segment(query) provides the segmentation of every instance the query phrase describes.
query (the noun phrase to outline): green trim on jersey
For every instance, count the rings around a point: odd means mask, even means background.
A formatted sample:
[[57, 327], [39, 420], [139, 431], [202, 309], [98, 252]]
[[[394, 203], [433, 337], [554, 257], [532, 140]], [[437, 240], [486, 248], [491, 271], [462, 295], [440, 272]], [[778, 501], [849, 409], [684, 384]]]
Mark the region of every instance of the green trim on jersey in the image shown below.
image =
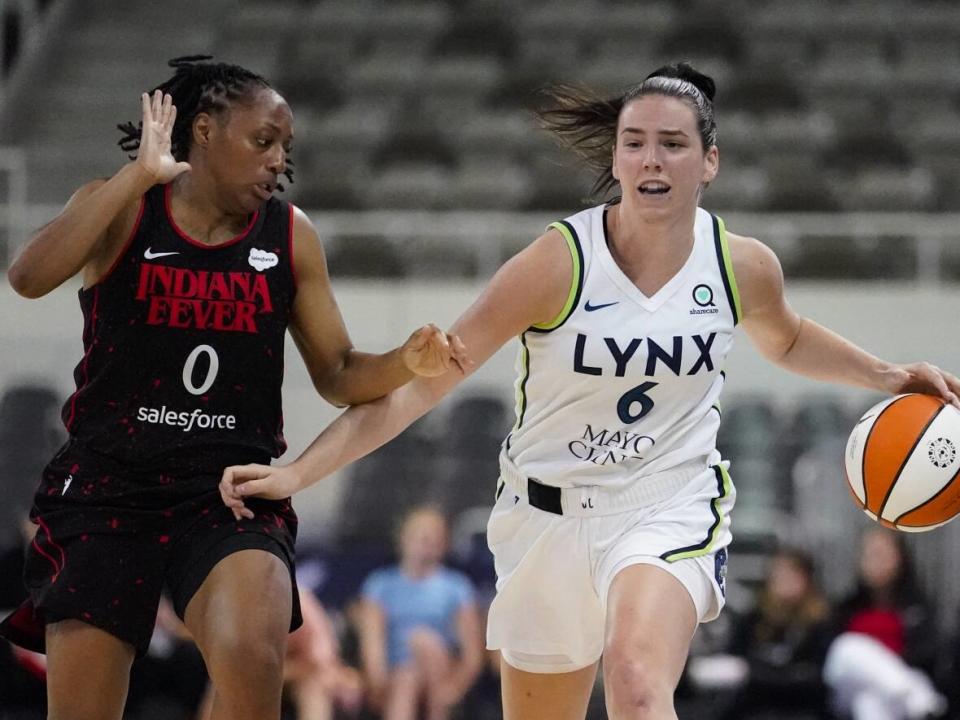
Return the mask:
[[[722, 409], [721, 404], [718, 399], [717, 402], [712, 405], [712, 409], [716, 410], [717, 414], [722, 418]], [[721, 370], [719, 374], [722, 380], [725, 382], [726, 374], [724, 370]]]
[[549, 227], [558, 230], [565, 239], [573, 261], [573, 269], [570, 289], [564, 306], [558, 315], [550, 322], [535, 324], [530, 328], [535, 331], [546, 332], [559, 328], [570, 316], [578, 303], [582, 288], [584, 276], [584, 267], [583, 252], [576, 232], [572, 226], [564, 220], [552, 223]]
[[667, 552], [661, 555], [660, 559], [670, 562], [707, 555], [711, 552], [724, 518], [724, 514], [720, 506], [721, 501], [729, 496], [732, 486], [730, 477], [723, 465], [713, 465], [713, 469], [718, 481], [718, 496], [711, 501], [711, 510], [714, 521], [707, 533], [707, 539], [695, 545], [679, 548]]
[[[530, 374], [530, 355], [526, 340], [526, 333], [522, 333], [519, 337], [521, 344], [523, 372], [516, 391], [516, 411], [517, 421], [512, 431], [518, 430], [522, 425], [527, 404], [525, 390], [526, 384]], [[509, 448], [509, 436], [508, 438], [508, 450]]]
[[740, 297], [729, 249], [729, 245], [724, 223], [722, 219], [716, 216], [712, 216], [714, 225], [714, 235], [716, 248], [725, 290], [734, 316], [734, 325], [738, 324], [742, 316]]
[[[577, 307], [581, 295], [584, 279], [584, 260], [583, 251], [576, 231], [568, 221], [553, 222], [549, 227], [558, 230], [565, 239], [573, 261], [573, 268], [571, 284], [565, 304], [556, 318], [549, 322], [537, 324], [527, 328], [529, 332], [545, 333], [553, 331], [563, 325]], [[522, 425], [527, 405], [526, 385], [530, 375], [530, 353], [526, 341], [526, 331], [519, 337], [522, 347], [522, 374], [516, 392], [516, 409], [517, 421], [513, 431], [518, 430]]]

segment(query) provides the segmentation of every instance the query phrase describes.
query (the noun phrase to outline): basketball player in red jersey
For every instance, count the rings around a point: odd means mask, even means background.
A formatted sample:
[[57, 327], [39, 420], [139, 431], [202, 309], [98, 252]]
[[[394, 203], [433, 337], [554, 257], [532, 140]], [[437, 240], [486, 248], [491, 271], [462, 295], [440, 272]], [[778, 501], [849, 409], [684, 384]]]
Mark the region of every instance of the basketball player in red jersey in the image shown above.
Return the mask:
[[71, 438], [46, 468], [31, 515], [38, 526], [24, 573], [31, 598], [0, 625], [0, 633], [17, 644], [47, 652], [49, 717], [59, 720], [121, 719], [131, 662], [148, 647], [161, 591], [166, 589], [202, 652], [215, 689], [212, 719], [279, 719], [286, 633], [301, 623], [293, 572], [296, 518], [288, 499], [258, 503], [255, 518], [238, 522], [220, 500], [217, 485], [224, 466], [278, 457], [284, 450], [281, 407], [284, 338], [288, 325], [320, 395], [338, 406], [379, 398], [417, 375], [436, 376], [463, 364], [463, 345], [430, 325], [418, 330], [400, 348], [379, 356], [354, 351], [331, 290], [322, 247], [312, 225], [302, 211], [272, 196], [282, 175], [291, 178], [287, 160], [293, 135], [291, 109], [264, 79], [242, 68], [195, 57], [171, 61], [174, 77], [142, 98], [142, 126], [125, 125], [122, 147], [138, 156], [108, 180], [97, 180], [80, 187], [57, 218], [37, 232], [8, 272], [11, 284], [21, 295], [39, 298], [82, 270], [85, 355], [75, 369], [77, 389], [62, 411]]

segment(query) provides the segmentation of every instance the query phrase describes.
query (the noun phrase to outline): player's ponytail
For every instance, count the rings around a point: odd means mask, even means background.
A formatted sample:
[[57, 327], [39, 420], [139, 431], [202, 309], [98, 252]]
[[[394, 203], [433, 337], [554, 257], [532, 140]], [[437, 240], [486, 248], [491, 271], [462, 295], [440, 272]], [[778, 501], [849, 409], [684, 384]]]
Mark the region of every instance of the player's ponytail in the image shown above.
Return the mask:
[[619, 116], [626, 104], [633, 100], [646, 95], [661, 95], [679, 98], [690, 104], [695, 113], [704, 152], [717, 143], [717, 132], [713, 104], [716, 88], [715, 81], [686, 63], [682, 62], [661, 67], [649, 74], [644, 81], [628, 89], [618, 97], [604, 99], [587, 89], [562, 85], [549, 88], [544, 91], [549, 106], [535, 113], [540, 126], [552, 133], [561, 145], [571, 150], [598, 174], [592, 193], [603, 195], [616, 187], [617, 182], [612, 173], [612, 155], [615, 144]]
[[591, 169], [599, 174], [593, 189], [593, 193], [605, 193], [617, 184], [612, 175], [612, 155], [619, 115], [623, 106], [623, 97], [605, 99], [584, 88], [561, 85], [543, 90], [550, 106], [538, 111], [536, 116], [540, 126], [554, 134], [559, 143], [573, 152]]

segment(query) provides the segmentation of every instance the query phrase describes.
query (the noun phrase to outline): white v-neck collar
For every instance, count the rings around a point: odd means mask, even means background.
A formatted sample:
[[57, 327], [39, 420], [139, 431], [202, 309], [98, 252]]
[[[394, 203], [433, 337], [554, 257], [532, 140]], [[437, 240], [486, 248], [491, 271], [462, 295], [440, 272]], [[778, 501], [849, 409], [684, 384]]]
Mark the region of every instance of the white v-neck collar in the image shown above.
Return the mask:
[[696, 222], [694, 226], [694, 236], [690, 251], [681, 268], [658, 290], [651, 296], [645, 295], [628, 276], [624, 273], [611, 254], [608, 242], [608, 229], [606, 213], [611, 206], [604, 206], [601, 211], [602, 235], [594, 250], [603, 269], [618, 288], [636, 303], [649, 312], [653, 312], [665, 304], [668, 299], [679, 289], [693, 262], [698, 246], [696, 228]]

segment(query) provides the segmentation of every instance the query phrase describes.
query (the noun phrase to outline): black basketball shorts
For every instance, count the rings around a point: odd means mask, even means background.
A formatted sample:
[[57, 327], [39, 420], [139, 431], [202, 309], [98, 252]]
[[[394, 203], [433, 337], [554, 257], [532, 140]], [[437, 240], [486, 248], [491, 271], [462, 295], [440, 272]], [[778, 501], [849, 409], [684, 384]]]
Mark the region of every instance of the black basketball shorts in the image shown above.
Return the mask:
[[[221, 500], [218, 489], [219, 475], [172, 476], [159, 472], [131, 472], [68, 444], [46, 468], [30, 514], [38, 529], [28, 549], [24, 573], [29, 599], [0, 624], [0, 635], [21, 646], [43, 653], [46, 623], [75, 618], [106, 631], [132, 645], [138, 656], [147, 651], [161, 594], [167, 592], [182, 619], [188, 603], [215, 565], [226, 556], [244, 549], [259, 549], [276, 555], [288, 567], [293, 585], [291, 631], [302, 623], [294, 572], [294, 545], [298, 521], [289, 500], [273, 501], [254, 498], [246, 502], [256, 517], [237, 521]], [[225, 458], [224, 466], [236, 461]]]

